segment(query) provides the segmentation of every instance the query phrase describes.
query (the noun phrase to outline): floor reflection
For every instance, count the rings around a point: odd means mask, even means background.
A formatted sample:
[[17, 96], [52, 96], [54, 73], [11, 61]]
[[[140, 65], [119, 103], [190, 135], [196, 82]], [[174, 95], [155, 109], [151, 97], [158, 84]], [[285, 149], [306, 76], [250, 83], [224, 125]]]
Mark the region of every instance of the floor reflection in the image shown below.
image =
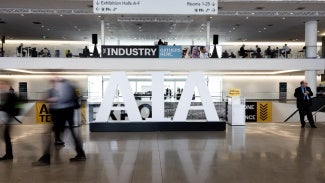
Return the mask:
[[[31, 162], [37, 159], [42, 152], [41, 142], [45, 132], [44, 127], [32, 125], [16, 127], [13, 134], [14, 144], [14, 160], [10, 162], [0, 162], [0, 168], [2, 172], [0, 176], [0, 182], [78, 182], [121, 183], [199, 183], [232, 182], [251, 183], [258, 182], [269, 183], [280, 182], [311, 183], [325, 182], [325, 132], [325, 125], [318, 124], [319, 129], [300, 129], [299, 123], [289, 124], [275, 123], [277, 124], [248, 124], [244, 126], [228, 126], [226, 132], [158, 132], [136, 133], [90, 133], [85, 126], [81, 131], [84, 138], [84, 148], [87, 153], [87, 162], [69, 163], [68, 158], [74, 155], [73, 144], [68, 138], [69, 133], [65, 133], [66, 146], [59, 148], [53, 148], [52, 166], [40, 167], [32, 167]], [[0, 143], [0, 150], [4, 150], [4, 144]]]

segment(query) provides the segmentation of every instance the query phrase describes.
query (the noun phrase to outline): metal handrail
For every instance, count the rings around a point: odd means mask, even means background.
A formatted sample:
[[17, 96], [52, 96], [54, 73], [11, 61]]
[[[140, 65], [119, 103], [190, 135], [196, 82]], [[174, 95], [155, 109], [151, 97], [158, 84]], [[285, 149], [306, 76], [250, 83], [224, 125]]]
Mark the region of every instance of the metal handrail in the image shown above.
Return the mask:
[[285, 120], [284, 122], [286, 122], [293, 116], [298, 112], [298, 109], [295, 111], [286, 119]]
[[[321, 110], [325, 108], [325, 105], [323, 105], [323, 106], [318, 109], [318, 110], [313, 113], [313, 116], [315, 116], [315, 123], [317, 118], [316, 117], [317, 113], [321, 111]], [[284, 122], [286, 122], [293, 116], [298, 112], [298, 109], [295, 111], [286, 119], [285, 120]]]
[[315, 116], [314, 119], [315, 117], [315, 122], [316, 124], [317, 115], [316, 117], [317, 113], [319, 113], [323, 108], [324, 110], [325, 106], [324, 104], [323, 106], [313, 113], [313, 116]]

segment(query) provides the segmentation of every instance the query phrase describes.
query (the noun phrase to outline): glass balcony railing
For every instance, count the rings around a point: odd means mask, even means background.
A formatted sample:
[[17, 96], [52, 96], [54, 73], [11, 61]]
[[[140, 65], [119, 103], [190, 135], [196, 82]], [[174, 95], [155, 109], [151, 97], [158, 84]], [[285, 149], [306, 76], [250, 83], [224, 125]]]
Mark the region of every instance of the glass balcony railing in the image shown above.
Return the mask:
[[[301, 43], [290, 43], [286, 48], [283, 44], [270, 42], [270, 44], [266, 43], [242, 43], [245, 45], [244, 49], [240, 52], [241, 44], [233, 44], [223, 43], [215, 47], [212, 45], [208, 46], [196, 45], [183, 45], [163, 46], [157, 47], [157, 51], [155, 56], [151, 56], [150, 58], [184, 58], [189, 59], [193, 58], [195, 59], [212, 57], [213, 58], [265, 58], [295, 59], [314, 58], [322, 58], [325, 51], [319, 43], [317, 46], [305, 46]], [[73, 58], [83, 57], [92, 58], [93, 46], [89, 46], [89, 56], [83, 56], [84, 51], [82, 46], [74, 45], [72, 47], [60, 46], [51, 46], [45, 47], [43, 46], [25, 45], [21, 48], [16, 45], [9, 45], [5, 47], [4, 53], [0, 53], [0, 57], [2, 54], [6, 57], [38, 58], [46, 58], [50, 57], [59, 58], [71, 57]], [[110, 45], [107, 47], [110, 49], [123, 47], [125, 49], [131, 48], [140, 46], [124, 46]], [[99, 54], [104, 57], [101, 53], [101, 46], [97, 46]], [[314, 56], [307, 56], [307, 52]], [[141, 46], [139, 47], [152, 47], [154, 46]], [[120, 58], [118, 57], [105, 57], [107, 58]], [[132, 58], [131, 56], [126, 58]], [[68, 55], [68, 50], [70, 51]], [[119, 57], [123, 58], [127, 57]]]

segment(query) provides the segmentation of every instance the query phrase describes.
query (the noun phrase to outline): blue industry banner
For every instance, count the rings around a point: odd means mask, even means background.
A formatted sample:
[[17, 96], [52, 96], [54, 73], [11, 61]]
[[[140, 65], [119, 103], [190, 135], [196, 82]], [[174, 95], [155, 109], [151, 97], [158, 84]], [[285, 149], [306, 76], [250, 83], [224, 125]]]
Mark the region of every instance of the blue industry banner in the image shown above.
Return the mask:
[[101, 50], [102, 58], [158, 58], [159, 54], [159, 51], [158, 46], [107, 46], [103, 45], [102, 47], [101, 45]]
[[159, 46], [159, 58], [182, 58], [182, 46]]

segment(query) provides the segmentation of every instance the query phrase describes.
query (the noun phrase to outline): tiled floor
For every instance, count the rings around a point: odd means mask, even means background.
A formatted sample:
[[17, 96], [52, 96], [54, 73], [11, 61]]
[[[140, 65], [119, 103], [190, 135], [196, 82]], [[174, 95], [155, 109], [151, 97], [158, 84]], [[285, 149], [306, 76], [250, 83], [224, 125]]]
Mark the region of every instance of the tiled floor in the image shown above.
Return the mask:
[[[234, 182], [243, 183], [325, 183], [325, 124], [318, 124], [319, 129], [300, 129], [299, 123], [285, 123], [255, 124], [251, 123], [244, 127], [234, 127], [228, 126], [226, 132], [158, 132], [136, 133], [89, 133], [87, 126], [81, 128], [84, 144], [87, 155], [87, 161], [70, 163], [69, 158], [75, 155], [68, 133], [65, 134], [66, 147], [52, 149], [52, 165], [43, 167], [32, 167], [31, 163], [39, 158], [41, 154], [42, 140], [45, 136], [43, 125], [15, 125], [13, 130], [14, 148], [14, 161], [0, 162], [0, 183], [7, 183], [13, 182], [40, 183], [76, 182], [103, 183], [224, 183]], [[1, 142], [0, 149], [2, 155], [4, 151], [4, 144]]]

